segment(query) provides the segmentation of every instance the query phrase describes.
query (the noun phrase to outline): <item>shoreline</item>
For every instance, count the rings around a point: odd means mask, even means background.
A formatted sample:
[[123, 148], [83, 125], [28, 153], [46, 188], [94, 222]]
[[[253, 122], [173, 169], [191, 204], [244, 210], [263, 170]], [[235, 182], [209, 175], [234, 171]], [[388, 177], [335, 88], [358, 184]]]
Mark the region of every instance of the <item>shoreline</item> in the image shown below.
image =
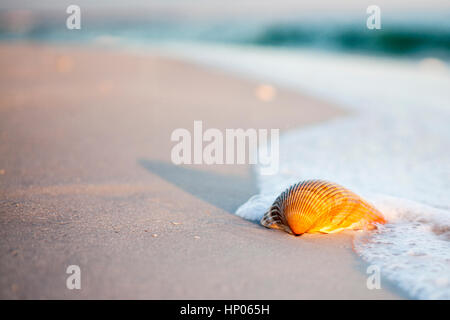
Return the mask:
[[[269, 230], [234, 215], [234, 210], [258, 191], [249, 165], [212, 165], [174, 166], [170, 161], [170, 133], [177, 128], [192, 128], [194, 120], [202, 120], [208, 128], [281, 128], [281, 133], [337, 117], [346, 113], [325, 102], [276, 86], [276, 96], [270, 103], [257, 98], [255, 91], [262, 83], [170, 58], [137, 55], [87, 48], [1, 43], [0, 48], [0, 63], [4, 72], [1, 77], [0, 124], [3, 129], [0, 147], [0, 169], [6, 171], [0, 178], [2, 208], [0, 215], [1, 228], [0, 297], [4, 298], [169, 299], [393, 299], [402, 297], [385, 282], [380, 290], [367, 290], [366, 264], [352, 251], [351, 232], [332, 235], [306, 235], [299, 238]], [[85, 280], [79, 293], [65, 289], [65, 266], [79, 263]]]

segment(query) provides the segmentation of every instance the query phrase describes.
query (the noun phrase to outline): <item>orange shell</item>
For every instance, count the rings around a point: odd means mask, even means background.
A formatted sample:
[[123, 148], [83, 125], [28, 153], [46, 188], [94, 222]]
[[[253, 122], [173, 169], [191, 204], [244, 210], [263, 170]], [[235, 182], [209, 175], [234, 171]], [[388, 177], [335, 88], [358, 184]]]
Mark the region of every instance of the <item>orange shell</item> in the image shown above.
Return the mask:
[[261, 220], [261, 224], [266, 227], [285, 230], [286, 232], [298, 235], [305, 233], [334, 233], [346, 229], [354, 229], [375, 228], [374, 223], [379, 223], [384, 224], [386, 221], [381, 213], [375, 208], [356, 194], [345, 188], [337, 184], [319, 180], [310, 180], [297, 183], [286, 190], [277, 198], [268, 211]]

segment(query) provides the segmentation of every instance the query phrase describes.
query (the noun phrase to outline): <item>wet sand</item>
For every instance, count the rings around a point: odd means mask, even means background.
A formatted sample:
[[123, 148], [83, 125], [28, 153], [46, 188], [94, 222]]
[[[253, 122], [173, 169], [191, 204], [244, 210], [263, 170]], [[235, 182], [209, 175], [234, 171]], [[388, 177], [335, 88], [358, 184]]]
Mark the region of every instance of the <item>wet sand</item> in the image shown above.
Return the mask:
[[[352, 251], [351, 232], [332, 235], [308, 235], [296, 237], [243, 220], [232, 213], [258, 190], [249, 165], [204, 165], [174, 166], [170, 159], [171, 147], [170, 135], [175, 128], [193, 129], [193, 120], [202, 120], [205, 128], [279, 128], [283, 131], [337, 117], [344, 113], [338, 107], [280, 88], [271, 102], [263, 101], [254, 94], [260, 83], [245, 80], [217, 71], [162, 57], [134, 55], [90, 48], [2, 43], [0, 49], [0, 217], [0, 298], [53, 298], [221, 299], [288, 299], [317, 298], [358, 299], [399, 298], [398, 292], [382, 281], [382, 290], [367, 290], [366, 264]], [[70, 265], [80, 265], [82, 290], [67, 290], [65, 269]]]

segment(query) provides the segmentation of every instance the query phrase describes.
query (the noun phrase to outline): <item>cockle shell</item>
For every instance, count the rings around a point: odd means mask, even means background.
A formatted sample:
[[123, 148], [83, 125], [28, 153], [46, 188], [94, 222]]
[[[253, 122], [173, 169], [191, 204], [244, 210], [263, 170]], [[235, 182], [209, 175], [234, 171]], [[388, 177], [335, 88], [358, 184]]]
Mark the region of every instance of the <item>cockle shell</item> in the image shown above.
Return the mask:
[[374, 228], [376, 223], [384, 224], [386, 221], [381, 213], [373, 206], [351, 191], [337, 184], [320, 180], [308, 180], [293, 185], [278, 196], [268, 211], [261, 220], [262, 225], [269, 228], [281, 229], [296, 236], [305, 233], [334, 233], [346, 229], [369, 229]]

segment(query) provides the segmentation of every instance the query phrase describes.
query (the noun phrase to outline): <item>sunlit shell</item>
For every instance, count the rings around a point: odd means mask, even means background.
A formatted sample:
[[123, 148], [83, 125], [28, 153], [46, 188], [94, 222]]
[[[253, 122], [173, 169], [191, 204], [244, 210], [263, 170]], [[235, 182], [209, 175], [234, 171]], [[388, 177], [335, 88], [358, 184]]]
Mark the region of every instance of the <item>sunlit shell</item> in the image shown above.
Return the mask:
[[283, 192], [275, 201], [269, 210], [264, 216], [261, 221], [262, 225], [269, 228], [281, 229], [289, 233], [297, 235], [305, 233], [334, 233], [346, 229], [369, 229], [374, 228], [374, 224], [378, 223], [382, 224], [386, 222], [382, 214], [370, 204], [354, 193], [347, 189], [337, 184], [319, 180], [309, 180], [298, 183], [292, 186]]

